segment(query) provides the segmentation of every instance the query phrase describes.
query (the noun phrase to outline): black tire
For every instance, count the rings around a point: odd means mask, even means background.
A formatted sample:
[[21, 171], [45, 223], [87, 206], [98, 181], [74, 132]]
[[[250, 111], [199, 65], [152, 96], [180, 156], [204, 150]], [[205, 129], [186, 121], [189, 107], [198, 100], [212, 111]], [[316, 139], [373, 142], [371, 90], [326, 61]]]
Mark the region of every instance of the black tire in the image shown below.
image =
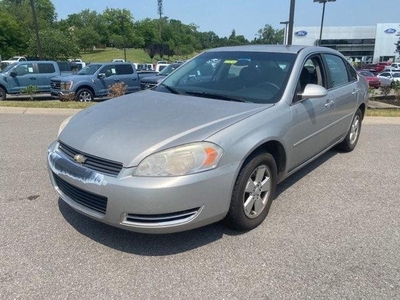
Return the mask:
[[356, 146], [357, 143], [360, 135], [363, 115], [360, 109], [358, 109], [354, 116], [350, 127], [348, 133], [347, 133], [345, 138], [338, 146], [339, 149], [345, 152], [349, 152], [353, 151]]
[[6, 98], [6, 93], [5, 88], [4, 90], [1, 86], [0, 89], [0, 101], [3, 100], [7, 99]]
[[277, 168], [276, 163], [272, 155], [268, 153], [258, 153], [249, 159], [244, 165], [239, 173], [235, 183], [232, 195], [230, 207], [229, 211], [225, 219], [225, 221], [230, 228], [240, 231], [245, 231], [253, 229], [260, 225], [266, 217], [272, 203], [276, 188], [277, 182]]
[[93, 95], [92, 91], [86, 88], [83, 88], [78, 90], [75, 96], [75, 100], [77, 101], [84, 102], [89, 102], [93, 100]]

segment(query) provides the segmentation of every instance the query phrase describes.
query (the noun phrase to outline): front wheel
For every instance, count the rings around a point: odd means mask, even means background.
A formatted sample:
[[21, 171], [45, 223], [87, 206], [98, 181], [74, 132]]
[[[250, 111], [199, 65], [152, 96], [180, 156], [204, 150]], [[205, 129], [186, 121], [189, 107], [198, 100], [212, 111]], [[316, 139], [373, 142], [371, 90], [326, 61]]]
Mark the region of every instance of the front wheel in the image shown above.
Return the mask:
[[262, 223], [266, 217], [271, 206], [277, 183], [277, 169], [275, 161], [272, 155], [268, 153], [262, 153], [252, 157], [242, 168], [236, 180], [233, 191], [231, 201], [230, 208], [225, 220], [230, 228], [237, 230], [244, 231], [253, 229]]
[[4, 90], [1, 86], [0, 88], [0, 100], [5, 100], [6, 98], [6, 93], [5, 88]]
[[338, 146], [340, 150], [347, 152], [351, 152], [355, 147], [358, 141], [361, 130], [362, 120], [362, 113], [360, 109], [359, 108], [353, 118], [350, 128], [344, 140]]
[[75, 97], [76, 101], [85, 102], [89, 102], [93, 100], [93, 94], [90, 90], [86, 88], [81, 88], [83, 89], [78, 90]]

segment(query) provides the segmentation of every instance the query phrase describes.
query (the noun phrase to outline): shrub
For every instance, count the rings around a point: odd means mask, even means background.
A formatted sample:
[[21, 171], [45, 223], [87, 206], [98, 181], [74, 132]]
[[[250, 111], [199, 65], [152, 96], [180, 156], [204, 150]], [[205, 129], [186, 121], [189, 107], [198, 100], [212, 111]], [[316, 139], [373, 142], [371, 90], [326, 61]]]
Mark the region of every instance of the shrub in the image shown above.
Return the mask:
[[117, 83], [116, 83], [110, 86], [109, 87], [109, 96], [113, 98], [121, 96], [125, 94], [127, 90], [127, 87], [125, 83], [121, 82]]
[[30, 96], [30, 100], [33, 100], [33, 95], [37, 93], [38, 91], [38, 87], [36, 86], [30, 85], [26, 87], [21, 90], [22, 93], [25, 94], [29, 95]]
[[392, 86], [393, 89], [395, 93], [397, 101], [398, 100], [400, 100], [400, 81], [393, 81]]
[[382, 86], [380, 89], [382, 94], [384, 95], [382, 96], [386, 96], [385, 97], [389, 95], [387, 94], [389, 94], [391, 90], [391, 86]]

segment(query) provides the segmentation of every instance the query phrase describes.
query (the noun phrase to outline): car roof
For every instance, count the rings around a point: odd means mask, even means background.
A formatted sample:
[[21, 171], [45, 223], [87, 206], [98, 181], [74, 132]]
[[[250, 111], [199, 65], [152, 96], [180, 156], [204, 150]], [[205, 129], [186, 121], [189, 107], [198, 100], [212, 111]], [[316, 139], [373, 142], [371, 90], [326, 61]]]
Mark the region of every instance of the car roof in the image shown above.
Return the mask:
[[245, 45], [241, 46], [230, 46], [211, 49], [205, 52], [233, 51], [264, 52], [276, 52], [291, 53], [295, 54], [304, 49], [314, 50], [319, 51], [332, 51], [331, 49], [323, 47], [312, 46], [292, 45], [288, 46], [284, 45]]

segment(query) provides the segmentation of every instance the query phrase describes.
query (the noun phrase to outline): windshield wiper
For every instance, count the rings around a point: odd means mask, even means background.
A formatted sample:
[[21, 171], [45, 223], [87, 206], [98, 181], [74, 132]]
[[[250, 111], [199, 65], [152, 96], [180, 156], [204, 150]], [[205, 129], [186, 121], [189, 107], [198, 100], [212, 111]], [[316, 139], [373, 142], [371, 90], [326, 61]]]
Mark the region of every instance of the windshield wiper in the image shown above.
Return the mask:
[[185, 94], [196, 96], [200, 96], [215, 99], [224, 100], [238, 102], [250, 102], [248, 101], [247, 101], [243, 98], [229, 96], [227, 95], [211, 93], [206, 92], [194, 91], [186, 91]]
[[176, 89], [163, 83], [159, 84], [164, 87], [169, 91], [174, 94], [179, 94], [179, 95], [183, 94]]

